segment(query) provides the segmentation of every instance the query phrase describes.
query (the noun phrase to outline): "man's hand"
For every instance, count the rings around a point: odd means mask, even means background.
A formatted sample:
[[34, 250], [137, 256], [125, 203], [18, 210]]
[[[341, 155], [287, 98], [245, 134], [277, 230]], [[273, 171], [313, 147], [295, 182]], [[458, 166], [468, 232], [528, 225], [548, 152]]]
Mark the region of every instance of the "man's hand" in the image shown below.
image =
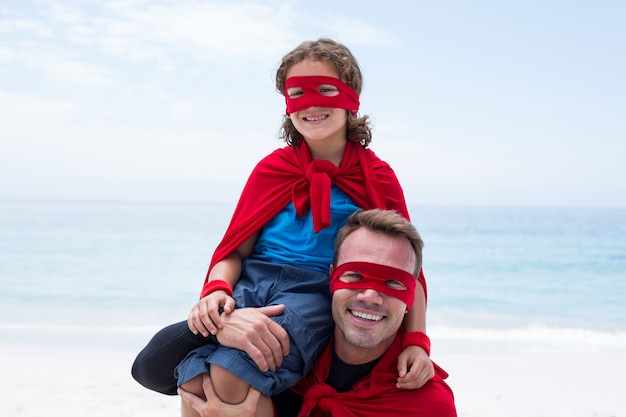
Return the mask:
[[199, 413], [200, 417], [253, 417], [255, 416], [258, 403], [261, 397], [261, 392], [251, 386], [246, 398], [242, 403], [236, 404], [231, 404], [223, 403], [217, 395], [214, 390], [210, 376], [206, 372], [203, 376], [203, 389], [207, 399], [205, 400], [181, 388], [178, 389], [178, 394], [186, 403], [190, 405]]
[[400, 355], [398, 359], [398, 365], [399, 377], [396, 386], [400, 389], [415, 389], [420, 388], [434, 376], [434, 367], [432, 362], [426, 353], [421, 347], [410, 345]]
[[245, 351], [263, 372], [269, 370], [275, 371], [276, 367], [281, 365], [284, 357], [289, 353], [290, 346], [288, 334], [282, 327], [268, 317], [283, 314], [285, 308], [283, 304], [256, 308], [246, 308], [236, 309], [229, 314], [222, 314], [221, 318], [224, 325], [217, 333], [217, 340], [221, 345]]

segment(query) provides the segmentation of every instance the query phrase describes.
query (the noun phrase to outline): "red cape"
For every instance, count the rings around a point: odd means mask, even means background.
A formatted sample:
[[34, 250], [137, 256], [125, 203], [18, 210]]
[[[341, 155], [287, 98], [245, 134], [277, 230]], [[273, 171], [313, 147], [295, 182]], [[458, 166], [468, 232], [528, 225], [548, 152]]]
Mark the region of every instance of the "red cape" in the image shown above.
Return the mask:
[[[298, 147], [286, 147], [278, 149], [259, 162], [251, 174], [244, 188], [229, 225], [211, 260], [209, 271], [216, 263], [225, 258], [289, 204], [293, 202], [298, 215], [302, 216], [311, 207], [315, 231], [319, 231], [330, 224], [330, 185], [334, 184], [351, 198], [356, 205], [363, 209], [379, 208], [384, 209], [394, 209], [408, 220], [409, 218], [403, 192], [395, 174], [389, 165], [380, 159], [370, 150], [357, 143], [348, 142], [339, 167], [326, 160], [313, 160], [304, 140]], [[208, 279], [207, 272], [201, 297], [205, 296], [205, 290]]]
[[436, 375], [421, 388], [416, 390], [402, 390], [394, 387], [398, 377], [397, 358], [401, 352], [402, 332], [399, 331], [394, 341], [369, 375], [354, 385], [351, 391], [339, 393], [331, 387], [324, 383], [328, 376], [332, 359], [333, 344], [332, 340], [315, 364], [309, 374], [292, 389], [303, 397], [303, 404], [298, 417], [398, 417], [402, 416], [423, 417], [456, 417], [453, 394], [451, 390], [444, 381], [448, 374], [435, 365]]

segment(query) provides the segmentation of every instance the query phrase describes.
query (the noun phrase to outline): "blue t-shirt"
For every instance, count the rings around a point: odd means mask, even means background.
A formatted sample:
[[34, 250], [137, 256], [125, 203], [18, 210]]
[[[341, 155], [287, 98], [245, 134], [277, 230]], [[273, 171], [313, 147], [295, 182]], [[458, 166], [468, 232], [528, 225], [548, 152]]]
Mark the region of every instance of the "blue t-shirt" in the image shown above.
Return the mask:
[[251, 258], [270, 262], [287, 264], [327, 273], [333, 257], [335, 240], [339, 229], [344, 226], [348, 216], [359, 209], [346, 194], [332, 184], [331, 189], [331, 225], [315, 234], [310, 208], [302, 218], [297, 215], [293, 202], [288, 205], [264, 226], [256, 244]]

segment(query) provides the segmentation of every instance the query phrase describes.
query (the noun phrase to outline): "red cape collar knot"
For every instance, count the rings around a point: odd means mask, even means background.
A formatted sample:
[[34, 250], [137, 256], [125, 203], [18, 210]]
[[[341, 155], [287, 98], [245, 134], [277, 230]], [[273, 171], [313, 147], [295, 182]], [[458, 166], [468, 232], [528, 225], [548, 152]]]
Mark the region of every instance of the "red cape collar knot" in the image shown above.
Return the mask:
[[[325, 107], [346, 109], [356, 115], [358, 111], [360, 103], [358, 94], [349, 86], [338, 78], [323, 76], [302, 76], [300, 77], [291, 77], [286, 80], [284, 94], [286, 101], [286, 113], [291, 114], [312, 107]], [[332, 96], [324, 95], [320, 87], [325, 84], [333, 86], [339, 90], [337, 94]], [[289, 95], [288, 90], [295, 87], [300, 88], [302, 94], [293, 97]]]
[[299, 414], [305, 416], [314, 416], [318, 414], [313, 411], [319, 411], [326, 412], [332, 415], [339, 414], [336, 412], [331, 414], [337, 406], [340, 406], [340, 402], [336, 401], [335, 398], [338, 394], [336, 390], [324, 383], [318, 383], [311, 386], [304, 395], [303, 406]]
[[[330, 288], [331, 294], [338, 289], [373, 289], [379, 292], [398, 299], [405, 303], [408, 309], [410, 309], [414, 300], [416, 284], [416, 279], [414, 275], [404, 270], [398, 269], [390, 266], [365, 262], [346, 262], [335, 268], [330, 278]], [[342, 275], [347, 272], [353, 272], [358, 273], [362, 278], [355, 282], [345, 282], [340, 279]], [[386, 283], [391, 280], [400, 282], [407, 288], [402, 290], [389, 287]]]
[[[313, 211], [312, 216], [314, 224], [314, 229], [316, 232], [330, 226], [331, 222], [331, 212], [330, 191], [333, 178], [340, 174], [340, 169], [328, 160], [313, 160], [307, 167], [306, 172], [307, 186], [294, 187], [292, 199], [298, 215], [303, 216], [310, 205]], [[311, 204], [312, 200], [316, 204]]]

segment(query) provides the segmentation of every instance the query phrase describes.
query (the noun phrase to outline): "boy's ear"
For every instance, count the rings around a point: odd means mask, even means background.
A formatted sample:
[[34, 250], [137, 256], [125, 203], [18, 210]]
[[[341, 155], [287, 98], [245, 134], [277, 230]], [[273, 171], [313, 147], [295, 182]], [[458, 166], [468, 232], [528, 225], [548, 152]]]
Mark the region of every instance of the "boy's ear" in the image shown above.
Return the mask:
[[335, 268], [333, 264], [330, 264], [329, 267], [329, 274], [332, 275], [333, 271], [334, 273]]

